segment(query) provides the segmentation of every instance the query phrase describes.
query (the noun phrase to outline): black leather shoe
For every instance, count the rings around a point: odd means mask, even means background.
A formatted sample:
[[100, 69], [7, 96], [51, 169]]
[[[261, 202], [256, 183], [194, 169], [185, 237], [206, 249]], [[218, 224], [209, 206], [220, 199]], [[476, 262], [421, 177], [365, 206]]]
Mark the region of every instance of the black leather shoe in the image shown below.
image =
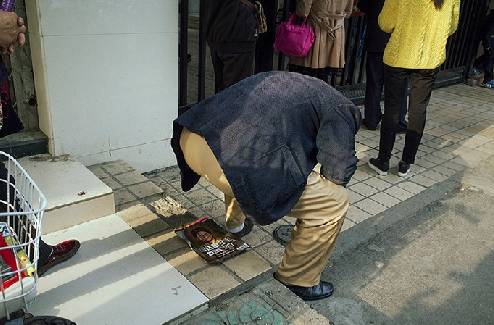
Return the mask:
[[244, 221], [244, 227], [240, 232], [236, 233], [232, 233], [232, 235], [239, 239], [245, 236], [251, 232], [253, 228], [253, 222], [250, 218], [246, 218]]
[[291, 291], [299, 297], [305, 301], [312, 301], [327, 298], [331, 296], [334, 291], [334, 287], [332, 283], [328, 282], [322, 281], [317, 285], [310, 287], [304, 287], [293, 285], [289, 285], [282, 282], [277, 278], [276, 273], [274, 273], [274, 278], [287, 287]]

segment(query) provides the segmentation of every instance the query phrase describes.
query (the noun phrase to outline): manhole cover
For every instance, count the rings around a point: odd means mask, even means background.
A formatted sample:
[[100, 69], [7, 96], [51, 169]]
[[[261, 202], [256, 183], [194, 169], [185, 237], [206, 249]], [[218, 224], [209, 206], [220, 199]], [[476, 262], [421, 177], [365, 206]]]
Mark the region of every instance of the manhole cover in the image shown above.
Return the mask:
[[279, 243], [284, 246], [291, 240], [292, 233], [294, 226], [292, 225], [281, 225], [274, 229], [273, 234], [274, 239]]

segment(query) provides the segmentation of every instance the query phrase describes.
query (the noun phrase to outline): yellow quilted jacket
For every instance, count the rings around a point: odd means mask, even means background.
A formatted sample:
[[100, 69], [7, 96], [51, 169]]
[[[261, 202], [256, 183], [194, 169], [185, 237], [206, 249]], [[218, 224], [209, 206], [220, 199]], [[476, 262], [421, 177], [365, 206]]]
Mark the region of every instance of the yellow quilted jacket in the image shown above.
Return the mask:
[[385, 0], [384, 6], [379, 17], [379, 25], [384, 32], [391, 33], [391, 37], [384, 54], [384, 63], [393, 67], [412, 69], [433, 69], [441, 65], [446, 60], [446, 46], [448, 37], [457, 30], [460, 11], [460, 0], [445, 0], [441, 9], [436, 9], [432, 0]]

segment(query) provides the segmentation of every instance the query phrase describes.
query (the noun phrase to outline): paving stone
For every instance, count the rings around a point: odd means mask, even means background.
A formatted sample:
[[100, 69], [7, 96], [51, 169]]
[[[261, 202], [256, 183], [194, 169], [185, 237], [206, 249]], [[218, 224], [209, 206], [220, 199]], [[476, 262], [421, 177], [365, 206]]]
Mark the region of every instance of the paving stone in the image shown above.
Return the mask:
[[400, 203], [401, 201], [385, 193], [378, 193], [374, 195], [369, 198], [373, 200], [376, 202], [389, 208]]
[[456, 174], [457, 172], [458, 171], [445, 167], [444, 165], [441, 165], [434, 167], [432, 170], [437, 172], [443, 175], [450, 177]]
[[251, 247], [256, 247], [265, 243], [271, 240], [272, 239], [272, 235], [259, 228], [259, 226], [255, 225], [250, 233], [243, 237], [243, 240], [248, 243]]
[[127, 163], [121, 160], [116, 160], [118, 161], [109, 162], [101, 165], [102, 168], [110, 174], [112, 175], [116, 175], [130, 172], [134, 171], [134, 168]]
[[[386, 210], [385, 206], [372, 200], [368, 198], [357, 203], [355, 206], [368, 213], [371, 215], [375, 215], [380, 213]], [[357, 221], [351, 218], [349, 219], [351, 219], [356, 222], [358, 222]]]
[[166, 168], [159, 171], [158, 171], [157, 175], [163, 179], [169, 182], [178, 181], [181, 179], [180, 172], [179, 168], [177, 166], [173, 166], [173, 167]]
[[429, 187], [434, 185], [438, 182], [422, 175], [417, 175], [410, 177], [408, 180], [425, 187]]
[[215, 298], [222, 294], [227, 292], [234, 288], [240, 284], [232, 275], [220, 266], [213, 266], [205, 269], [191, 276], [190, 276], [189, 280], [205, 295], [210, 299]]
[[169, 263], [176, 269], [184, 275], [188, 275], [196, 271], [207, 267], [208, 266], [207, 262], [196, 253], [189, 248], [185, 248], [174, 253], [168, 254], [166, 258], [167, 262]]
[[399, 183], [403, 181], [403, 178], [402, 178], [395, 174], [388, 173], [388, 175], [384, 176], [375, 176], [379, 179], [391, 184], [395, 184]]
[[288, 224], [295, 225], [295, 224], [297, 220], [297, 219], [292, 217], [286, 216], [283, 218], [286, 222], [287, 221]]
[[438, 164], [432, 162], [428, 160], [422, 159], [418, 160], [417, 159], [416, 165], [422, 167], [426, 169], [429, 169], [434, 167]]
[[346, 217], [344, 221], [343, 225], [341, 229], [341, 233], [342, 232], [349, 229], [354, 226], [356, 225], [356, 223], [350, 219]]
[[370, 174], [366, 171], [359, 169], [357, 169], [354, 174], [352, 178], [358, 180], [358, 181], [362, 181], [367, 179], [371, 177], [371, 174]]
[[425, 156], [420, 160], [423, 161], [422, 159], [424, 159], [437, 165], [442, 163], [445, 162], [446, 159], [436, 156], [432, 154], [430, 154]]
[[140, 204], [128, 208], [120, 212], [119, 211], [119, 216], [130, 226], [142, 237], [145, 238], [150, 236], [164, 231], [170, 228], [168, 224], [160, 218], [145, 206]]
[[157, 194], [159, 194], [163, 192], [161, 188], [160, 188], [151, 182], [149, 181], [147, 182], [134, 185], [128, 187], [129, 190], [139, 198], [143, 198]]
[[214, 186], [210, 186], [205, 188], [216, 197], [222, 200], [224, 200], [224, 193]]
[[360, 183], [354, 185], [349, 189], [365, 197], [371, 196], [372, 195], [378, 192], [378, 190], [377, 189], [366, 184]]
[[113, 190], [117, 190], [121, 188], [123, 186], [114, 179], [110, 176], [109, 176], [105, 178], [101, 178], [101, 182], [102, 181]]
[[448, 177], [437, 172], [433, 170], [429, 170], [425, 172], [421, 174], [421, 175], [429, 178], [437, 182], [441, 182], [447, 179]]
[[376, 177], [372, 177], [372, 178], [365, 180], [363, 183], [368, 185], [381, 191], [385, 190], [387, 188], [391, 187], [392, 184], [391, 184], [387, 182], [383, 179]]
[[115, 201], [115, 205], [117, 206], [137, 200], [136, 199], [136, 197], [130, 192], [126, 189], [120, 189], [114, 192]]
[[[357, 224], [371, 217], [373, 216], [367, 212], [360, 209], [356, 206], [350, 206], [347, 213], [347, 218]], [[373, 201], [369, 199], [366, 199], [373, 203], [378, 204]]]
[[95, 165], [87, 167], [94, 175], [101, 179], [104, 178], [106, 178], [110, 176], [110, 174], [105, 171], [101, 166], [101, 164], [96, 164], [98, 165]]
[[156, 252], [162, 256], [166, 259], [170, 253], [172, 253], [182, 249], [182, 250], [189, 247], [187, 243], [183, 240], [176, 236], [175, 232], [172, 230], [167, 230], [167, 231], [154, 235], [148, 238], [147, 241], [156, 251]]
[[423, 186], [416, 184], [412, 182], [406, 181], [408, 182], [404, 182], [397, 185], [397, 187], [402, 189], [415, 195], [425, 190], [425, 189]]
[[114, 176], [118, 182], [125, 186], [133, 185], [136, 184], [148, 181], [148, 179], [144, 176], [136, 172], [129, 172], [121, 174], [114, 175]]
[[277, 265], [282, 262], [281, 261], [285, 250], [284, 246], [273, 240], [272, 240], [268, 242], [255, 248], [255, 251], [261, 256], [268, 261], [273, 265]]
[[272, 234], [275, 229], [279, 226], [284, 225], [288, 225], [288, 222], [282, 218], [273, 223], [269, 225], [264, 226], [260, 226], [260, 228], [264, 229], [266, 232]]
[[386, 190], [385, 193], [398, 199], [401, 201], [405, 201], [415, 195], [414, 194], [400, 188], [396, 185]]
[[452, 169], [456, 171], [463, 171], [465, 168], [465, 166], [460, 164], [458, 164], [453, 161], [449, 161], [445, 163], [442, 165], [448, 168]]
[[199, 205], [210, 202], [217, 199], [217, 197], [210, 193], [208, 190], [202, 188], [192, 191], [186, 192], [184, 195], [192, 202], [196, 205]]
[[353, 204], [364, 199], [364, 196], [361, 195], [351, 190], [348, 190], [349, 200], [351, 204]]
[[232, 271], [239, 277], [243, 280], [246, 281], [251, 279], [271, 269], [271, 265], [264, 259], [254, 251], [251, 250], [244, 253], [231, 259], [227, 260], [223, 263], [226, 267]]
[[135, 205], [140, 204], [140, 202], [136, 200], [134, 201], [132, 201], [118, 205], [115, 206], [115, 211], [118, 212], [122, 211], [126, 209]]

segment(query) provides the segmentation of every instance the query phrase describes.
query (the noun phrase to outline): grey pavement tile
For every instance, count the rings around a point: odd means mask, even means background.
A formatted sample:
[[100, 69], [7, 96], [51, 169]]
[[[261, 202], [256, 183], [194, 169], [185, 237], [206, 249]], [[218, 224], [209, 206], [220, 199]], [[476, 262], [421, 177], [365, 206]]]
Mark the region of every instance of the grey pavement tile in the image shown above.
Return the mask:
[[217, 199], [201, 205], [197, 207], [202, 208], [202, 210], [206, 212], [206, 214], [214, 218], [220, 218], [225, 219], [225, 204], [222, 200]]
[[465, 168], [465, 166], [460, 164], [458, 164], [453, 161], [447, 161], [449, 162], [445, 162], [442, 166], [452, 169], [456, 171], [463, 171]]
[[407, 181], [408, 182], [404, 182], [397, 185], [397, 187], [402, 189], [415, 195], [420, 193], [425, 190], [425, 187], [415, 183]]
[[352, 178], [356, 180], [361, 181], [365, 180], [371, 177], [373, 175], [369, 173], [372, 172], [369, 168], [364, 168], [366, 169], [357, 169], [355, 173]]
[[190, 191], [185, 193], [184, 195], [192, 202], [196, 205], [199, 205], [207, 203], [218, 199], [218, 198], [205, 189], [195, 189], [197, 190]]
[[[368, 198], [367, 198], [355, 204], [355, 206], [371, 215], [375, 215], [380, 213], [386, 210], [386, 206]], [[357, 222], [357, 221], [351, 218], [353, 221]]]
[[157, 174], [158, 176], [169, 182], [180, 180], [180, 171], [178, 167], [176, 166], [172, 166], [174, 167], [170, 167], [160, 170]]
[[130, 172], [134, 172], [134, 168], [127, 163], [121, 160], [117, 160], [117, 161], [108, 162], [101, 165], [102, 168], [110, 174], [112, 175], [116, 175]]
[[397, 185], [392, 187], [386, 190], [385, 193], [389, 194], [389, 195], [394, 197], [400, 200], [400, 201], [404, 201], [414, 196], [414, 194], [403, 189], [397, 186], [400, 184]]
[[450, 177], [456, 174], [457, 172], [458, 171], [445, 167], [444, 165], [440, 165], [433, 168], [432, 169], [432, 170], [437, 172], [443, 175]]
[[364, 199], [365, 197], [351, 190], [348, 190], [349, 200], [350, 203], [353, 204], [359, 201]]
[[123, 186], [114, 179], [110, 176], [109, 176], [105, 178], [101, 178], [101, 181], [111, 188], [113, 190], [117, 190], [121, 188]]
[[422, 167], [426, 169], [429, 169], [435, 167], [437, 164], [424, 159], [420, 159], [416, 161], [416, 165]]
[[234, 288], [238, 286], [240, 282], [222, 266], [211, 266], [189, 277], [189, 280], [204, 294], [211, 299], [229, 291]]
[[94, 165], [87, 167], [94, 175], [101, 179], [104, 178], [106, 178], [110, 176], [110, 174], [105, 171], [101, 166], [101, 164], [96, 164], [98, 165]]
[[223, 264], [229, 269], [236, 275], [244, 281], [249, 280], [271, 269], [271, 264], [253, 250], [244, 253], [231, 259], [225, 261]]
[[125, 186], [133, 185], [136, 184], [148, 181], [147, 177], [146, 177], [142, 175], [137, 172], [128, 172], [120, 174], [114, 175], [115, 179], [120, 183]]
[[277, 265], [281, 262], [285, 249], [282, 245], [277, 242], [273, 240], [270, 241], [255, 248], [255, 251], [261, 256], [268, 261], [273, 265]]
[[408, 180], [425, 187], [429, 187], [434, 185], [438, 183], [438, 181], [436, 181], [425, 176], [421, 175], [417, 175], [410, 177]]
[[341, 229], [341, 233], [342, 232], [351, 228], [356, 225], [356, 223], [348, 218], [346, 217], [344, 221], [343, 225]]
[[207, 190], [217, 198], [221, 200], [224, 200], [224, 193], [220, 190], [214, 186], [210, 186], [205, 189]]
[[350, 187], [349, 189], [365, 197], [371, 196], [372, 195], [378, 192], [379, 190], [366, 184], [360, 183], [359, 183]]
[[373, 177], [364, 181], [363, 183], [368, 185], [381, 191], [382, 191], [392, 186], [393, 185], [387, 182], [383, 179], [377, 177]]
[[385, 207], [389, 208], [396, 205], [400, 203], [401, 201], [383, 192], [381, 193], [377, 193], [369, 198], [380, 204], [385, 206]]
[[395, 184], [399, 183], [403, 181], [403, 178], [402, 178], [395, 174], [388, 173], [388, 175], [384, 176], [376, 176], [377, 178], [382, 180], [386, 182], [391, 184]]
[[115, 201], [115, 205], [117, 206], [130, 202], [135, 201], [137, 198], [130, 192], [126, 189], [120, 189], [114, 192]]
[[247, 243], [252, 247], [256, 247], [268, 242], [273, 239], [271, 234], [268, 233], [261, 229], [259, 226], [255, 225], [250, 233], [243, 237], [243, 240]]
[[429, 178], [437, 182], [441, 182], [447, 179], [448, 177], [433, 170], [429, 170], [425, 172], [421, 174], [421, 175]]
[[[355, 206], [350, 206], [347, 213], [346, 218], [353, 222], [357, 224], [373, 216], [367, 212], [366, 212]], [[373, 201], [369, 199], [369, 201], [375, 202]]]
[[148, 181], [147, 182], [129, 186], [128, 190], [134, 194], [139, 198], [143, 198], [162, 193], [163, 191], [160, 187], [156, 186], [153, 182]]
[[423, 157], [422, 156], [421, 162], [424, 159], [437, 165], [442, 163], [446, 161], [447, 160], [438, 156], [436, 156], [432, 154], [429, 154]]
[[272, 234], [273, 232], [278, 226], [286, 225], [290, 224], [283, 218], [269, 225], [263, 226], [258, 226], [263, 229], [267, 232], [267, 233]]

